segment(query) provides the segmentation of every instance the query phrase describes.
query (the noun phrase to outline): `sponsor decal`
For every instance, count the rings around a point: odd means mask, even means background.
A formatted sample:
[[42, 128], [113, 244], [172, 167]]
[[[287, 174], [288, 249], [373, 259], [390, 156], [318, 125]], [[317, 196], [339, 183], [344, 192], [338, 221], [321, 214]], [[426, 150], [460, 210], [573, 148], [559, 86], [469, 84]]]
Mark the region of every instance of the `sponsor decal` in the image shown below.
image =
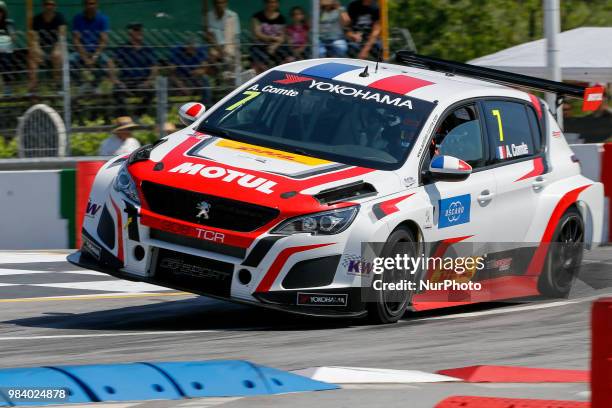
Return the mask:
[[311, 157], [286, 152], [279, 150], [267, 148], [259, 146], [225, 139], [221, 139], [214, 145], [216, 146], [246, 152], [258, 156], [302, 164], [309, 166], [314, 166], [331, 163], [329, 161]]
[[406, 187], [410, 187], [415, 184], [416, 184], [416, 179], [413, 177], [405, 177], [403, 178], [404, 186]]
[[159, 267], [170, 271], [176, 275], [185, 275], [197, 278], [199, 278], [220, 281], [225, 281], [231, 277], [231, 273], [214, 269], [201, 265], [197, 265], [186, 263], [182, 259], [166, 257], [160, 261]]
[[440, 200], [439, 201], [439, 215], [438, 228], [445, 228], [470, 222], [470, 215], [471, 195], [469, 194], [463, 195]]
[[500, 271], [504, 271], [509, 270], [512, 264], [512, 258], [507, 258], [497, 259], [487, 262], [487, 268], [493, 269], [497, 269]]
[[519, 145], [512, 144], [510, 145], [504, 145], [498, 146], [497, 150], [498, 158], [500, 159], [504, 159], [521, 156], [529, 154], [529, 148], [527, 144], [523, 142]]
[[561, 136], [561, 131], [553, 131], [552, 134], [553, 137], [556, 138], [560, 138]]
[[196, 208], [199, 212], [196, 216], [196, 218], [200, 219], [201, 218], [205, 220], [209, 220], [209, 214], [211, 206], [208, 202], [204, 201], [203, 201], [199, 203], [198, 204]]
[[297, 304], [305, 306], [347, 306], [348, 294], [325, 294], [309, 293], [305, 293], [297, 292]]
[[100, 260], [101, 256], [101, 247], [93, 242], [85, 236], [82, 236], [82, 250], [86, 252], [92, 256], [97, 260]]
[[[466, 283], [472, 281], [481, 264], [484, 268], [484, 265], [482, 257], [468, 257], [466, 258], [445, 258], [443, 263], [433, 271], [429, 282], [434, 283], [440, 283], [449, 280], [458, 283]], [[457, 260], [462, 259], [461, 267], [457, 267]]]
[[88, 201], [86, 208], [86, 213], [85, 211], [86, 216], [90, 217], [91, 218], [95, 217], [95, 216], [102, 206], [91, 201]]
[[363, 276], [367, 276], [372, 274], [373, 268], [373, 263], [364, 259], [358, 255], [353, 255], [347, 254], [344, 258], [342, 262], [342, 267], [346, 268], [348, 275]]
[[276, 83], [282, 84], [284, 85], [305, 82], [312, 80], [312, 78], [307, 77], [294, 74], [285, 73], [285, 78], [281, 80], [279, 80], [273, 81]]
[[313, 80], [308, 89], [316, 89], [323, 92], [329, 92], [361, 99], [367, 101], [374, 101], [378, 103], [400, 107], [407, 107], [408, 109], [412, 109], [412, 104], [411, 100], [397, 96], [388, 95], [377, 92], [355, 88], [353, 87], [321, 81]]
[[225, 238], [225, 234], [215, 231], [199, 228], [177, 224], [167, 221], [161, 220], [159, 227], [165, 231], [181, 235], [194, 236], [200, 239], [220, 243], [224, 243]]
[[[263, 87], [261, 91], [265, 93], [270, 93], [282, 95], [292, 97], [298, 96], [300, 94], [299, 92], [295, 90], [289, 89], [278, 88], [271, 85], [267, 85]], [[258, 85], [254, 85], [255, 88]], [[252, 87], [248, 89], [252, 89], [254, 87]]]
[[273, 188], [277, 183], [261, 177], [257, 177], [247, 173], [218, 166], [206, 166], [203, 164], [197, 164], [186, 162], [168, 171], [172, 173], [176, 173], [194, 175], [198, 174], [204, 178], [215, 179], [220, 179], [224, 182], [231, 183], [235, 183], [240, 186], [245, 188], [254, 189], [265, 194], [270, 194], [274, 193]]

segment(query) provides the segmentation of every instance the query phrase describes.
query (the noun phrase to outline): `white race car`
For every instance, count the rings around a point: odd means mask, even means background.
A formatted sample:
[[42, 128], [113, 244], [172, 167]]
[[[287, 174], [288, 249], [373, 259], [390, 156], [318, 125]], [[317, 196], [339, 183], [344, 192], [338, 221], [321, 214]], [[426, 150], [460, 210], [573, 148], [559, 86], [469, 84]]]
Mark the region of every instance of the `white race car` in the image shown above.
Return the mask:
[[[348, 59], [307, 60], [283, 65], [261, 74], [207, 110], [199, 103], [188, 104], [181, 109], [181, 118], [188, 127], [123, 157], [113, 158], [101, 168], [95, 180], [83, 225], [81, 250], [69, 256], [70, 262], [130, 280], [141, 281], [223, 299], [318, 316], [369, 316], [378, 323], [395, 322], [405, 311], [532, 295], [566, 296], [580, 264], [583, 248], [597, 245], [603, 233], [603, 186], [581, 175], [579, 164], [545, 102], [517, 87], [585, 98], [585, 109], [594, 109], [601, 103], [602, 89], [575, 86], [401, 52], [395, 65]], [[431, 281], [439, 271], [422, 268], [407, 275], [396, 267], [378, 274], [364, 251], [364, 243], [379, 243], [381, 254], [388, 258], [408, 252], [413, 256], [440, 255], [459, 244], [469, 244], [475, 260], [487, 257], [486, 268], [457, 276], [457, 281], [480, 283], [481, 293], [404, 287], [400, 290], [380, 283], [398, 283], [406, 276]], [[511, 250], [496, 251], [494, 243], [519, 243]]]

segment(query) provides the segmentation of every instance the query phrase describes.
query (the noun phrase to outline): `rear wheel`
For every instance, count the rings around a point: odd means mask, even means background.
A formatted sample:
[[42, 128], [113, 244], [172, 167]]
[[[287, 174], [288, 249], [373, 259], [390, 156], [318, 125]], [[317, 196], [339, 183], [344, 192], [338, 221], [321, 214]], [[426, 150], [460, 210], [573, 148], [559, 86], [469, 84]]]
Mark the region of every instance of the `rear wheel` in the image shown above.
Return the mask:
[[542, 294], [549, 297], [558, 298], [568, 296], [572, 285], [579, 272], [584, 250], [584, 224], [581, 216], [576, 208], [570, 208], [561, 218], [553, 236], [549, 250], [539, 282], [539, 289]]
[[[403, 315], [406, 311], [411, 299], [412, 295], [410, 291], [384, 290], [384, 284], [389, 283], [396, 283], [406, 280], [411, 280], [416, 275], [411, 275], [409, 270], [394, 268], [392, 269], [387, 269], [380, 275], [375, 277], [375, 279], [380, 279], [382, 284], [383, 290], [372, 290], [375, 301], [371, 302], [367, 304], [368, 314], [370, 321], [376, 324], [385, 324], [397, 322]], [[411, 257], [415, 257], [417, 253], [417, 242], [413, 233], [408, 228], [400, 227], [393, 232], [387, 240], [380, 255], [382, 258], [394, 258], [398, 254], [403, 256], [405, 254]]]

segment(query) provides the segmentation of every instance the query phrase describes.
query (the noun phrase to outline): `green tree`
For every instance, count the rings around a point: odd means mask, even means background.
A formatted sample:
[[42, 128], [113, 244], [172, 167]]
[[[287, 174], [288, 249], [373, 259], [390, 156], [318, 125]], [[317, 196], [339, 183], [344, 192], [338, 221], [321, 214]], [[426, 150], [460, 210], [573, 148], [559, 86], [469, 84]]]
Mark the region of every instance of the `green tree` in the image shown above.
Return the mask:
[[[390, 0], [389, 15], [391, 26], [408, 29], [413, 37], [419, 53], [455, 60], [464, 61], [501, 50], [505, 48], [543, 37], [542, 23], [543, 15], [541, 0], [396, 0]], [[608, 26], [612, 21], [612, 3], [608, 0], [561, 0], [561, 15], [562, 31], [582, 26]]]

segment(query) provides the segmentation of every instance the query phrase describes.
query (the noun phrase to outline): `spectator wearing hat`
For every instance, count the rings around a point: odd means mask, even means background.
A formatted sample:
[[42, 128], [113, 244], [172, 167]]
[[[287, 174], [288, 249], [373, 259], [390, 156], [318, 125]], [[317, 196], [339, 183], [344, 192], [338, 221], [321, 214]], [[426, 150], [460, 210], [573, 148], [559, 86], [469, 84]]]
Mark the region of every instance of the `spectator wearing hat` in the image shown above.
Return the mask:
[[99, 80], [102, 72], [106, 72], [109, 78], [112, 82], [116, 82], [114, 75], [114, 64], [111, 58], [104, 52], [108, 44], [108, 33], [110, 29], [109, 20], [107, 16], [98, 11], [98, 0], [84, 0], [84, 10], [73, 18], [72, 28], [73, 30], [73, 40], [76, 51], [71, 57], [71, 68], [83, 69], [87, 70], [92, 69], [92, 73], [95, 79]]
[[132, 136], [132, 130], [139, 126], [128, 116], [123, 116], [116, 119], [117, 127], [112, 132], [111, 136], [104, 140], [99, 150], [99, 156], [115, 156], [129, 154], [141, 146], [140, 142]]
[[114, 60], [118, 70], [118, 81], [113, 90], [113, 95], [117, 103], [117, 107], [120, 112], [127, 112], [128, 107], [125, 100], [129, 97], [141, 97], [141, 102], [134, 114], [139, 116], [145, 113], [153, 100], [155, 95], [154, 86], [155, 76], [158, 74], [157, 59], [154, 48], [147, 46], [144, 42], [144, 35], [143, 24], [136, 22], [127, 25], [128, 39], [127, 43], [117, 48], [114, 54]]
[[65, 36], [66, 32], [66, 21], [62, 13], [57, 11], [57, 5], [55, 0], [43, 0], [43, 11], [33, 18], [32, 29], [32, 45], [29, 51], [29, 91], [33, 92], [37, 86], [38, 82], [38, 70], [40, 65], [49, 62], [52, 68], [53, 79], [56, 84], [60, 82], [62, 63], [62, 54], [59, 40], [60, 36]]

